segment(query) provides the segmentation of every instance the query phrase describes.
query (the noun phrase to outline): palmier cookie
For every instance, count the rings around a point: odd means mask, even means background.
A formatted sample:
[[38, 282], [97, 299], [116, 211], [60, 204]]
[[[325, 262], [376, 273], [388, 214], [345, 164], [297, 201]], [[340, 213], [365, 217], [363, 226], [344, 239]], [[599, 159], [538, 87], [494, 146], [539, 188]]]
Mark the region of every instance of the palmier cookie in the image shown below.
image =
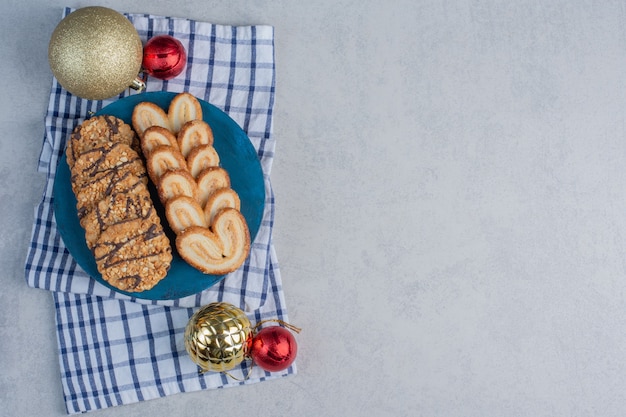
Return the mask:
[[161, 202], [165, 204], [168, 200], [181, 195], [187, 196], [197, 201], [198, 195], [198, 188], [194, 179], [187, 170], [179, 169], [172, 170], [169, 170], [162, 174], [157, 185], [158, 194]]
[[177, 135], [177, 140], [179, 148], [185, 159], [194, 148], [201, 145], [213, 145], [214, 139], [212, 130], [208, 124], [202, 120], [192, 120], [183, 125]]
[[220, 167], [209, 167], [200, 172], [200, 173], [196, 179], [198, 186], [198, 200], [201, 206], [204, 207], [210, 196], [218, 189], [230, 187], [230, 178], [226, 170]]
[[176, 237], [176, 245], [178, 252], [183, 259], [195, 268], [205, 273], [219, 275], [226, 274], [239, 268], [248, 256], [250, 248], [250, 237], [246, 222], [240, 212], [234, 209], [226, 208], [218, 213], [210, 230], [202, 227], [192, 226], [186, 229]]
[[132, 115], [132, 123], [133, 127], [139, 136], [141, 137], [148, 128], [154, 126], [159, 126], [171, 130], [171, 129], [167, 113], [157, 105], [151, 102], [140, 102], [134, 107]]
[[171, 246], [160, 223], [156, 223], [150, 219], [137, 219], [132, 221], [111, 225], [101, 233], [94, 246], [93, 251], [98, 269], [103, 279], [113, 286], [122, 290], [137, 292], [150, 289], [166, 276], [172, 260]]
[[83, 227], [82, 220], [95, 206], [99, 201], [104, 199], [106, 196], [118, 193], [131, 193], [140, 192], [146, 188], [147, 182], [147, 177], [144, 171], [143, 176], [138, 176], [129, 170], [122, 170], [113, 170], [97, 175], [93, 180], [83, 184], [76, 194], [77, 206], [77, 213]]
[[150, 178], [154, 184], [158, 184], [162, 175], [169, 170], [187, 170], [187, 164], [182, 154], [170, 146], [161, 145], [154, 148], [146, 157], [146, 167]]
[[195, 199], [182, 195], [173, 198], [167, 201], [165, 207], [166, 218], [171, 229], [177, 234], [192, 226], [208, 228], [204, 213], [202, 208]]
[[70, 170], [73, 166], [75, 161], [81, 154], [110, 142], [115, 143], [119, 142], [127, 145], [132, 146], [136, 140], [136, 136], [130, 125], [126, 124], [122, 119], [109, 115], [104, 115], [100, 116], [96, 116], [86, 120], [75, 128], [71, 135], [66, 147], [66, 157]]
[[116, 170], [128, 170], [138, 176], [142, 176], [146, 172], [139, 154], [128, 145], [121, 143], [108, 143], [83, 153], [75, 162], [71, 170], [71, 178], [72, 188], [75, 193], [79, 191], [82, 185], [91, 181], [100, 174]]
[[109, 227], [113, 225], [122, 223], [137, 219], [141, 219], [150, 220], [155, 223], [157, 222], [156, 215], [156, 211], [150, 197], [149, 191], [145, 187], [135, 192], [125, 192], [112, 194], [99, 201], [92, 210], [82, 219], [81, 223], [85, 231], [85, 238], [89, 249], [93, 248], [101, 233]]
[[212, 225], [216, 216], [223, 208], [232, 208], [240, 211], [240, 199], [237, 193], [231, 188], [222, 188], [213, 192], [204, 206], [204, 212], [206, 221], [208, 225]]
[[207, 168], [219, 166], [220, 158], [213, 146], [208, 144], [204, 145], [200, 145], [193, 148], [186, 158], [188, 168], [192, 176], [196, 178], [201, 171]]
[[161, 126], [152, 126], [145, 130], [141, 138], [141, 148], [144, 155], [148, 154], [155, 148], [160, 145], [171, 146], [178, 150], [178, 145], [176, 136], [169, 130]]
[[184, 92], [176, 95], [172, 100], [168, 108], [167, 114], [171, 131], [176, 134], [180, 131], [183, 125], [188, 122], [194, 120], [202, 120], [202, 109], [200, 103], [196, 97], [189, 93]]

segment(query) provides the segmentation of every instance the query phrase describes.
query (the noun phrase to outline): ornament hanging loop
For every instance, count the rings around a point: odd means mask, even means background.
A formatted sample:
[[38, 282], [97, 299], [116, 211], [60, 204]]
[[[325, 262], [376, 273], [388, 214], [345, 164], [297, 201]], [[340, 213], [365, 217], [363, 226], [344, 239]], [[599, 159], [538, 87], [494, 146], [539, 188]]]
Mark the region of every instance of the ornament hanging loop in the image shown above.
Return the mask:
[[302, 330], [301, 328], [297, 327], [279, 319], [267, 319], [259, 322], [253, 327], [253, 333], [259, 327], [263, 324], [269, 322], [275, 322], [280, 324], [290, 330], [294, 332], [299, 334]]
[[247, 373], [243, 379], [235, 377], [230, 373], [226, 371], [223, 371], [224, 374], [234, 380], [241, 382], [248, 380], [250, 377], [251, 376], [254, 365], [254, 362], [250, 362], [250, 367]]
[[[227, 371], [222, 371], [222, 373], [234, 380], [241, 382], [249, 379], [252, 373], [253, 368], [254, 366], [254, 362], [250, 362], [250, 367], [246, 375], [242, 378], [238, 378], [233, 375]], [[209, 371], [208, 370], [200, 368], [198, 371], [198, 375], [202, 375]]]

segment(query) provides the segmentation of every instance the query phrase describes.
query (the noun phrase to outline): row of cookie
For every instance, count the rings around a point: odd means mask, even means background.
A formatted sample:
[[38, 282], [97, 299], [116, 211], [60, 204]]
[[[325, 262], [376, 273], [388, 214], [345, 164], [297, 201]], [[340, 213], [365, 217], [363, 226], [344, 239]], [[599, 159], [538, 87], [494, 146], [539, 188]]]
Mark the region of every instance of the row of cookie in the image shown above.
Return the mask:
[[114, 287], [127, 291], [136, 292], [150, 289], [166, 276], [172, 259], [171, 245], [165, 234], [147, 188], [147, 173], [139, 154], [135, 149], [136, 136], [129, 125], [112, 116], [97, 116], [87, 120], [75, 128], [67, 144], [66, 155], [71, 174], [71, 187], [76, 196], [78, 217], [84, 230], [87, 245], [94, 255], [98, 269], [104, 279]]
[[141, 138], [141, 147], [145, 157], [149, 177], [157, 188], [159, 197], [164, 205], [167, 219], [171, 228], [176, 234], [176, 245], [180, 256], [197, 269], [209, 274], [224, 274], [236, 270], [249, 254], [250, 240], [246, 222], [240, 212], [240, 198], [230, 186], [230, 179], [227, 172], [219, 166], [219, 157], [213, 146], [213, 134], [209, 125], [202, 120], [202, 112], [198, 99], [184, 92], [174, 97], [167, 113], [152, 103], [138, 103], [133, 112], [133, 126]]
[[[213, 135], [210, 126], [202, 120], [191, 120], [184, 123], [177, 135], [161, 124], [166, 124], [165, 112], [158, 121], [161, 125], [155, 125], [143, 129], [139, 125], [135, 128], [141, 132], [141, 147], [146, 159], [147, 170], [150, 178], [157, 188], [160, 200], [166, 207], [177, 197], [186, 197], [177, 200], [176, 206], [179, 210], [166, 210], [171, 228], [178, 234], [191, 225], [208, 227], [217, 211], [227, 205], [238, 210], [240, 204], [238, 195], [230, 187], [230, 179], [228, 173], [219, 166], [219, 156], [213, 146]], [[174, 215], [182, 208], [186, 208], [186, 213], [183, 217]], [[151, 107], [152, 103], [143, 103], [138, 106], [139, 112], [144, 105]]]

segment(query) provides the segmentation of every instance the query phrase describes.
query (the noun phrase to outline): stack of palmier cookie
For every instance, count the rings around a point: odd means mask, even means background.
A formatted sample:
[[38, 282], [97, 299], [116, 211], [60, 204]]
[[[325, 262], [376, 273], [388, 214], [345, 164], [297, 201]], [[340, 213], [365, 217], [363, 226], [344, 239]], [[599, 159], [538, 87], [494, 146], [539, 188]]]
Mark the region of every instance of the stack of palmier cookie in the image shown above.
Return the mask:
[[167, 112], [152, 102], [141, 102], [134, 107], [132, 118], [132, 124], [139, 137], [149, 177], [156, 187], [170, 227], [176, 235], [176, 247], [180, 256], [193, 267], [207, 274], [222, 275], [238, 269], [248, 256], [250, 248], [250, 237], [246, 221], [240, 211], [240, 198], [231, 187], [229, 175], [219, 164], [219, 156], [213, 146], [213, 133], [211, 127], [202, 119], [202, 109], [198, 100], [190, 93], [180, 93], [173, 98]]
[[77, 211], [80, 223], [84, 230], [87, 245], [94, 255], [98, 269], [103, 279], [113, 286], [125, 291], [138, 292], [150, 289], [166, 276], [172, 260], [172, 250], [155, 209], [147, 187], [147, 171], [139, 154], [137, 137], [130, 126], [116, 117], [106, 115], [92, 117], [75, 128], [68, 141], [66, 149], [66, 158], [71, 174], [71, 186], [77, 200]]

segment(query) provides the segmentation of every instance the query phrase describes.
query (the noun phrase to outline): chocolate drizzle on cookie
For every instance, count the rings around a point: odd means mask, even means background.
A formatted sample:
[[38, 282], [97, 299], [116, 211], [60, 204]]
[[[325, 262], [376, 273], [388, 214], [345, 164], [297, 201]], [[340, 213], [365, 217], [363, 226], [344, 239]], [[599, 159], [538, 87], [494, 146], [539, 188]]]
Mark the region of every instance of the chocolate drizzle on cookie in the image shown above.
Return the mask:
[[76, 160], [79, 156], [88, 151], [108, 143], [123, 143], [130, 146], [137, 142], [137, 137], [132, 128], [121, 120], [113, 116], [97, 116], [86, 120], [75, 128], [72, 133], [67, 144], [67, 149], [66, 153], [68, 165], [72, 168]]
[[[126, 223], [110, 225], [102, 234], [93, 249], [96, 262], [105, 279], [110, 283], [118, 288], [125, 290], [139, 290], [156, 275], [166, 274], [171, 260], [171, 248], [163, 230], [159, 225], [153, 223], [148, 220], [137, 219]], [[140, 277], [140, 283], [136, 285], [136, 281], [133, 277]]]
[[117, 134], [119, 133], [119, 119], [116, 118], [112, 116], [106, 116], [105, 114], [104, 118], [110, 130], [109, 135], [110, 140]]

